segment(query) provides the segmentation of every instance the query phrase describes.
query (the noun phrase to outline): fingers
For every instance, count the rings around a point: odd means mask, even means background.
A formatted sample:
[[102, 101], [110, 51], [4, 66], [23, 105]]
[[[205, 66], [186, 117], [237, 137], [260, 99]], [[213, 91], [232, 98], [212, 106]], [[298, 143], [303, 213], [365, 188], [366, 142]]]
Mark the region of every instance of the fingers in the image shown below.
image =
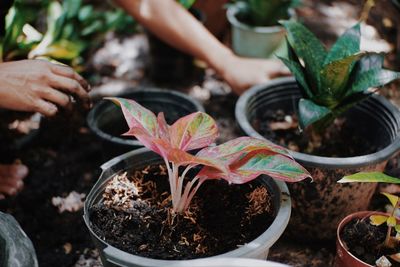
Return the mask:
[[35, 104], [35, 111], [41, 113], [42, 115], [50, 117], [55, 115], [57, 113], [58, 109], [55, 105], [49, 102], [42, 99], [38, 99]]
[[22, 189], [24, 184], [22, 180], [26, 177], [28, 173], [28, 169], [25, 165], [19, 164], [14, 164], [10, 165], [0, 165], [0, 199], [5, 198], [5, 195], [14, 195]]
[[85, 91], [90, 91], [90, 87], [89, 85], [83, 77], [82, 77], [72, 69], [69, 67], [61, 65], [53, 64], [52, 63], [51, 70], [54, 74], [59, 75], [78, 81], [79, 83]]
[[49, 80], [50, 86], [56, 89], [58, 89], [77, 96], [82, 100], [85, 107], [88, 108], [90, 107], [90, 100], [89, 96], [86, 91], [82, 86], [77, 80], [57, 75], [52, 75]]
[[68, 106], [70, 103], [70, 97], [67, 95], [59, 91], [49, 87], [43, 90], [42, 91], [40, 96], [45, 100], [49, 101], [63, 107], [68, 107]]

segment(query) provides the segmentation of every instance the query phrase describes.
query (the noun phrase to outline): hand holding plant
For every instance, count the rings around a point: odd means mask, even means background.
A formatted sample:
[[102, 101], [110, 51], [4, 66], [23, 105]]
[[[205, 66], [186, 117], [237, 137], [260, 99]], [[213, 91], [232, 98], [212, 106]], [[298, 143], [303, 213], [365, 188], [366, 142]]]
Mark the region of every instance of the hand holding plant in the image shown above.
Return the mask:
[[[134, 101], [121, 98], [108, 98], [120, 106], [130, 129], [125, 135], [134, 136], [145, 146], [158, 154], [164, 159], [168, 172], [173, 211], [179, 213], [185, 211], [199, 188], [206, 180], [223, 178], [230, 183], [240, 184], [251, 181], [260, 175], [265, 174], [274, 178], [290, 182], [298, 182], [311, 176], [303, 167], [296, 163], [284, 148], [263, 140], [249, 137], [241, 137], [227, 142], [219, 146], [207, 147], [215, 141], [218, 134], [217, 126], [214, 120], [207, 114], [200, 112], [193, 113], [177, 120], [173, 125], [168, 125], [162, 112], [157, 116]], [[189, 170], [201, 165], [203, 166], [195, 177], [183, 185]], [[195, 156], [186, 151], [201, 149]], [[179, 167], [186, 167], [180, 176]]]

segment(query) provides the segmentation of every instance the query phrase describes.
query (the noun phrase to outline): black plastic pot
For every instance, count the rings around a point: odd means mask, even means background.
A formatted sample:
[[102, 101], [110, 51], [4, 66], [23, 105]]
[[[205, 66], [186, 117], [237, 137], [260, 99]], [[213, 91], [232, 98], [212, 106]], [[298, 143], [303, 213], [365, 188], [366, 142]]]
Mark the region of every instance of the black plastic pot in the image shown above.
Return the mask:
[[[109, 159], [113, 157], [124, 153], [136, 148], [143, 147], [141, 143], [132, 137], [122, 137], [121, 135], [129, 130], [120, 108], [110, 101], [102, 100], [89, 112], [87, 119], [88, 126], [103, 142], [103, 152], [105, 159]], [[132, 99], [149, 109], [155, 113], [164, 112], [167, 122], [171, 124], [181, 117], [197, 111], [204, 111], [203, 107], [199, 102], [185, 94], [170, 90], [153, 88], [138, 89], [131, 93], [119, 96], [122, 97]]]
[[0, 267], [37, 267], [38, 265], [35, 250], [31, 241], [24, 232], [16, 220], [11, 215], [0, 212]]
[[[84, 220], [88, 228], [93, 241], [99, 251], [102, 262], [105, 267], [121, 266], [126, 267], [137, 267], [141, 266], [146, 267], [171, 266], [195, 266], [190, 263], [196, 263], [198, 260], [161, 260], [146, 258], [128, 253], [118, 249], [110, 245], [95, 234], [91, 227], [90, 214], [91, 207], [102, 201], [103, 197], [103, 193], [108, 182], [117, 173], [141, 169], [149, 165], [158, 164], [164, 164], [163, 159], [153, 152], [145, 148], [143, 148], [126, 153], [107, 162], [101, 166], [103, 171], [100, 177], [89, 193], [84, 204]], [[276, 217], [267, 230], [253, 241], [234, 250], [220, 255], [215, 256], [215, 258], [241, 258], [266, 259], [270, 248], [278, 239], [284, 231], [289, 221], [291, 210], [291, 205], [289, 193], [286, 184], [281, 181], [276, 181], [266, 176], [262, 176], [259, 180], [262, 185], [266, 186], [273, 197], [273, 204], [276, 209]], [[202, 266], [214, 266], [206, 264]], [[213, 257], [204, 259], [213, 259]]]
[[[400, 148], [400, 111], [382, 96], [373, 95], [347, 112], [344, 116], [360, 131], [354, 133], [367, 137], [373, 146], [384, 148], [374, 153], [360, 156], [340, 158], [315, 156], [308, 154], [290, 151], [294, 158], [310, 172], [315, 182], [306, 181], [289, 185], [293, 202], [293, 213], [289, 228], [294, 236], [318, 239], [330, 239], [335, 237], [335, 229], [340, 220], [344, 215], [367, 209], [368, 205], [376, 187], [375, 183], [361, 183], [337, 184], [337, 181], [345, 175], [361, 171], [383, 171], [387, 162]], [[268, 109], [272, 110], [281, 109], [285, 111], [292, 111], [297, 109], [297, 104], [301, 94], [294, 78], [280, 78], [263, 85], [253, 87], [242, 95], [236, 104], [235, 116], [240, 127], [247, 135], [264, 139], [251, 125], [251, 121]]]
[[[196, 75], [202, 72], [202, 71], [194, 65], [194, 57], [178, 50], [161, 40], [150, 32], [146, 30], [149, 46], [149, 55], [150, 59], [149, 74], [151, 80], [157, 84], [164, 85], [180, 83], [184, 84], [192, 81]], [[201, 23], [205, 21], [204, 15], [199, 11], [191, 8], [190, 11]]]

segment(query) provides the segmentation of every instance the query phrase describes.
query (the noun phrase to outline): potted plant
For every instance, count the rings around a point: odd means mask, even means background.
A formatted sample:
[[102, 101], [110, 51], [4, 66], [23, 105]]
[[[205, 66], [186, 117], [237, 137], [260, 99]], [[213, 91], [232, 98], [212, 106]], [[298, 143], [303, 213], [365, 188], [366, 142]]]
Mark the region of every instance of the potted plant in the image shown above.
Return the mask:
[[[346, 175], [361, 171], [383, 171], [388, 159], [399, 150], [400, 140], [398, 135], [400, 127], [400, 112], [389, 101], [373, 93], [372, 87], [378, 87], [400, 77], [399, 73], [383, 69], [383, 54], [360, 52], [360, 26], [356, 25], [344, 33], [328, 52], [314, 35], [301, 24], [293, 21], [282, 22], [288, 33], [289, 59], [281, 58], [297, 79], [285, 78], [274, 80], [267, 84], [255, 87], [244, 93], [237, 102], [235, 114], [240, 127], [250, 136], [269, 139], [278, 144], [288, 147], [293, 157], [309, 170], [316, 182], [305, 184], [301, 183], [290, 185], [294, 209], [292, 220], [294, 228], [293, 235], [306, 236], [325, 239], [334, 237], [336, 226], [341, 215], [366, 209], [376, 186], [371, 184], [336, 185], [337, 180]], [[350, 201], [357, 198], [358, 202]]]
[[290, 18], [290, 10], [299, 4], [300, 0], [272, 0], [268, 1], [262, 0], [238, 0], [228, 6], [227, 16], [232, 28], [232, 46], [235, 53], [242, 56], [262, 58], [266, 58], [270, 57], [279, 50], [283, 50], [285, 31], [283, 27], [278, 24], [278, 20]]
[[[399, 207], [399, 197], [388, 193], [382, 193], [390, 202], [389, 213], [373, 211], [363, 211], [354, 213], [349, 215], [340, 222], [337, 231], [337, 253], [335, 261], [335, 266], [339, 267], [351, 267], [356, 266], [364, 267], [377, 265], [378, 267], [395, 266], [399, 266], [400, 262], [400, 244], [399, 240], [400, 222], [395, 214]], [[400, 179], [388, 176], [383, 173], [375, 172], [362, 172], [347, 176], [337, 182], [339, 183], [360, 182], [371, 182], [400, 183]]]
[[[184, 83], [192, 82], [194, 76], [199, 69], [194, 65], [194, 57], [178, 50], [161, 40], [150, 32], [145, 30], [149, 44], [149, 55], [150, 59], [149, 74], [151, 79], [156, 83], [160, 85], [166, 85], [177, 82]], [[179, 0], [178, 2], [192, 14], [198, 20], [203, 23], [205, 18], [199, 10], [192, 8], [192, 7], [196, 0]]]
[[35, 250], [31, 241], [27, 236], [13, 216], [0, 212], [0, 266], [9, 267], [15, 266], [28, 267], [37, 267], [38, 263], [36, 255]]
[[[150, 150], [142, 149], [127, 153], [110, 161], [102, 166], [104, 172], [85, 200], [84, 218], [105, 266], [162, 266], [173, 265], [181, 260], [220, 255], [226, 257], [266, 258], [269, 248], [283, 232], [290, 216], [290, 200], [286, 186], [282, 181], [295, 182], [310, 177], [307, 171], [293, 160], [286, 150], [267, 141], [249, 137], [241, 137], [217, 146], [211, 146], [218, 134], [216, 123], [210, 116], [202, 112], [196, 112], [179, 119], [172, 125], [168, 125], [162, 112], [156, 115], [132, 100], [120, 98], [109, 98], [120, 106], [130, 129], [125, 135], [134, 136]], [[253, 180], [263, 173], [271, 177]], [[199, 151], [194, 155], [186, 151]]]
[[[121, 135], [129, 129], [122, 114], [118, 111], [118, 107], [109, 101], [99, 101], [88, 114], [87, 119], [87, 123], [92, 132], [103, 142], [104, 147], [103, 151], [104, 157], [107, 160], [137, 148], [143, 147], [142, 143], [135, 139], [122, 136]], [[146, 88], [136, 88], [132, 92], [121, 95], [121, 97], [133, 99], [150, 110], [156, 113], [164, 111], [167, 122], [172, 123], [181, 117], [197, 111], [204, 111], [204, 107], [196, 100], [182, 93], [175, 91], [165, 89], [144, 87]]]

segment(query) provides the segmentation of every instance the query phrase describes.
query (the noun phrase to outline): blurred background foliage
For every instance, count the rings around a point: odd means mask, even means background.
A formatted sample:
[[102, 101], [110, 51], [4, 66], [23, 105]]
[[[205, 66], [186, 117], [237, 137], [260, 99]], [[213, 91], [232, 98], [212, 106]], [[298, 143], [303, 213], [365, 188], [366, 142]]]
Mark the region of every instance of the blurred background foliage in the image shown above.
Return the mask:
[[5, 27], [5, 34], [1, 37], [0, 55], [1, 61], [6, 61], [24, 59], [44, 58], [49, 60], [56, 61], [72, 66], [76, 71], [83, 71], [86, 56], [100, 45], [103, 38], [106, 33], [112, 31], [127, 34], [135, 32], [137, 25], [133, 19], [122, 10], [115, 7], [105, 1], [97, 3], [93, 1], [88, 2], [80, 0], [65, 0], [61, 1], [53, 0], [44, 0], [40, 1], [30, 0], [16, 0], [6, 16]]

